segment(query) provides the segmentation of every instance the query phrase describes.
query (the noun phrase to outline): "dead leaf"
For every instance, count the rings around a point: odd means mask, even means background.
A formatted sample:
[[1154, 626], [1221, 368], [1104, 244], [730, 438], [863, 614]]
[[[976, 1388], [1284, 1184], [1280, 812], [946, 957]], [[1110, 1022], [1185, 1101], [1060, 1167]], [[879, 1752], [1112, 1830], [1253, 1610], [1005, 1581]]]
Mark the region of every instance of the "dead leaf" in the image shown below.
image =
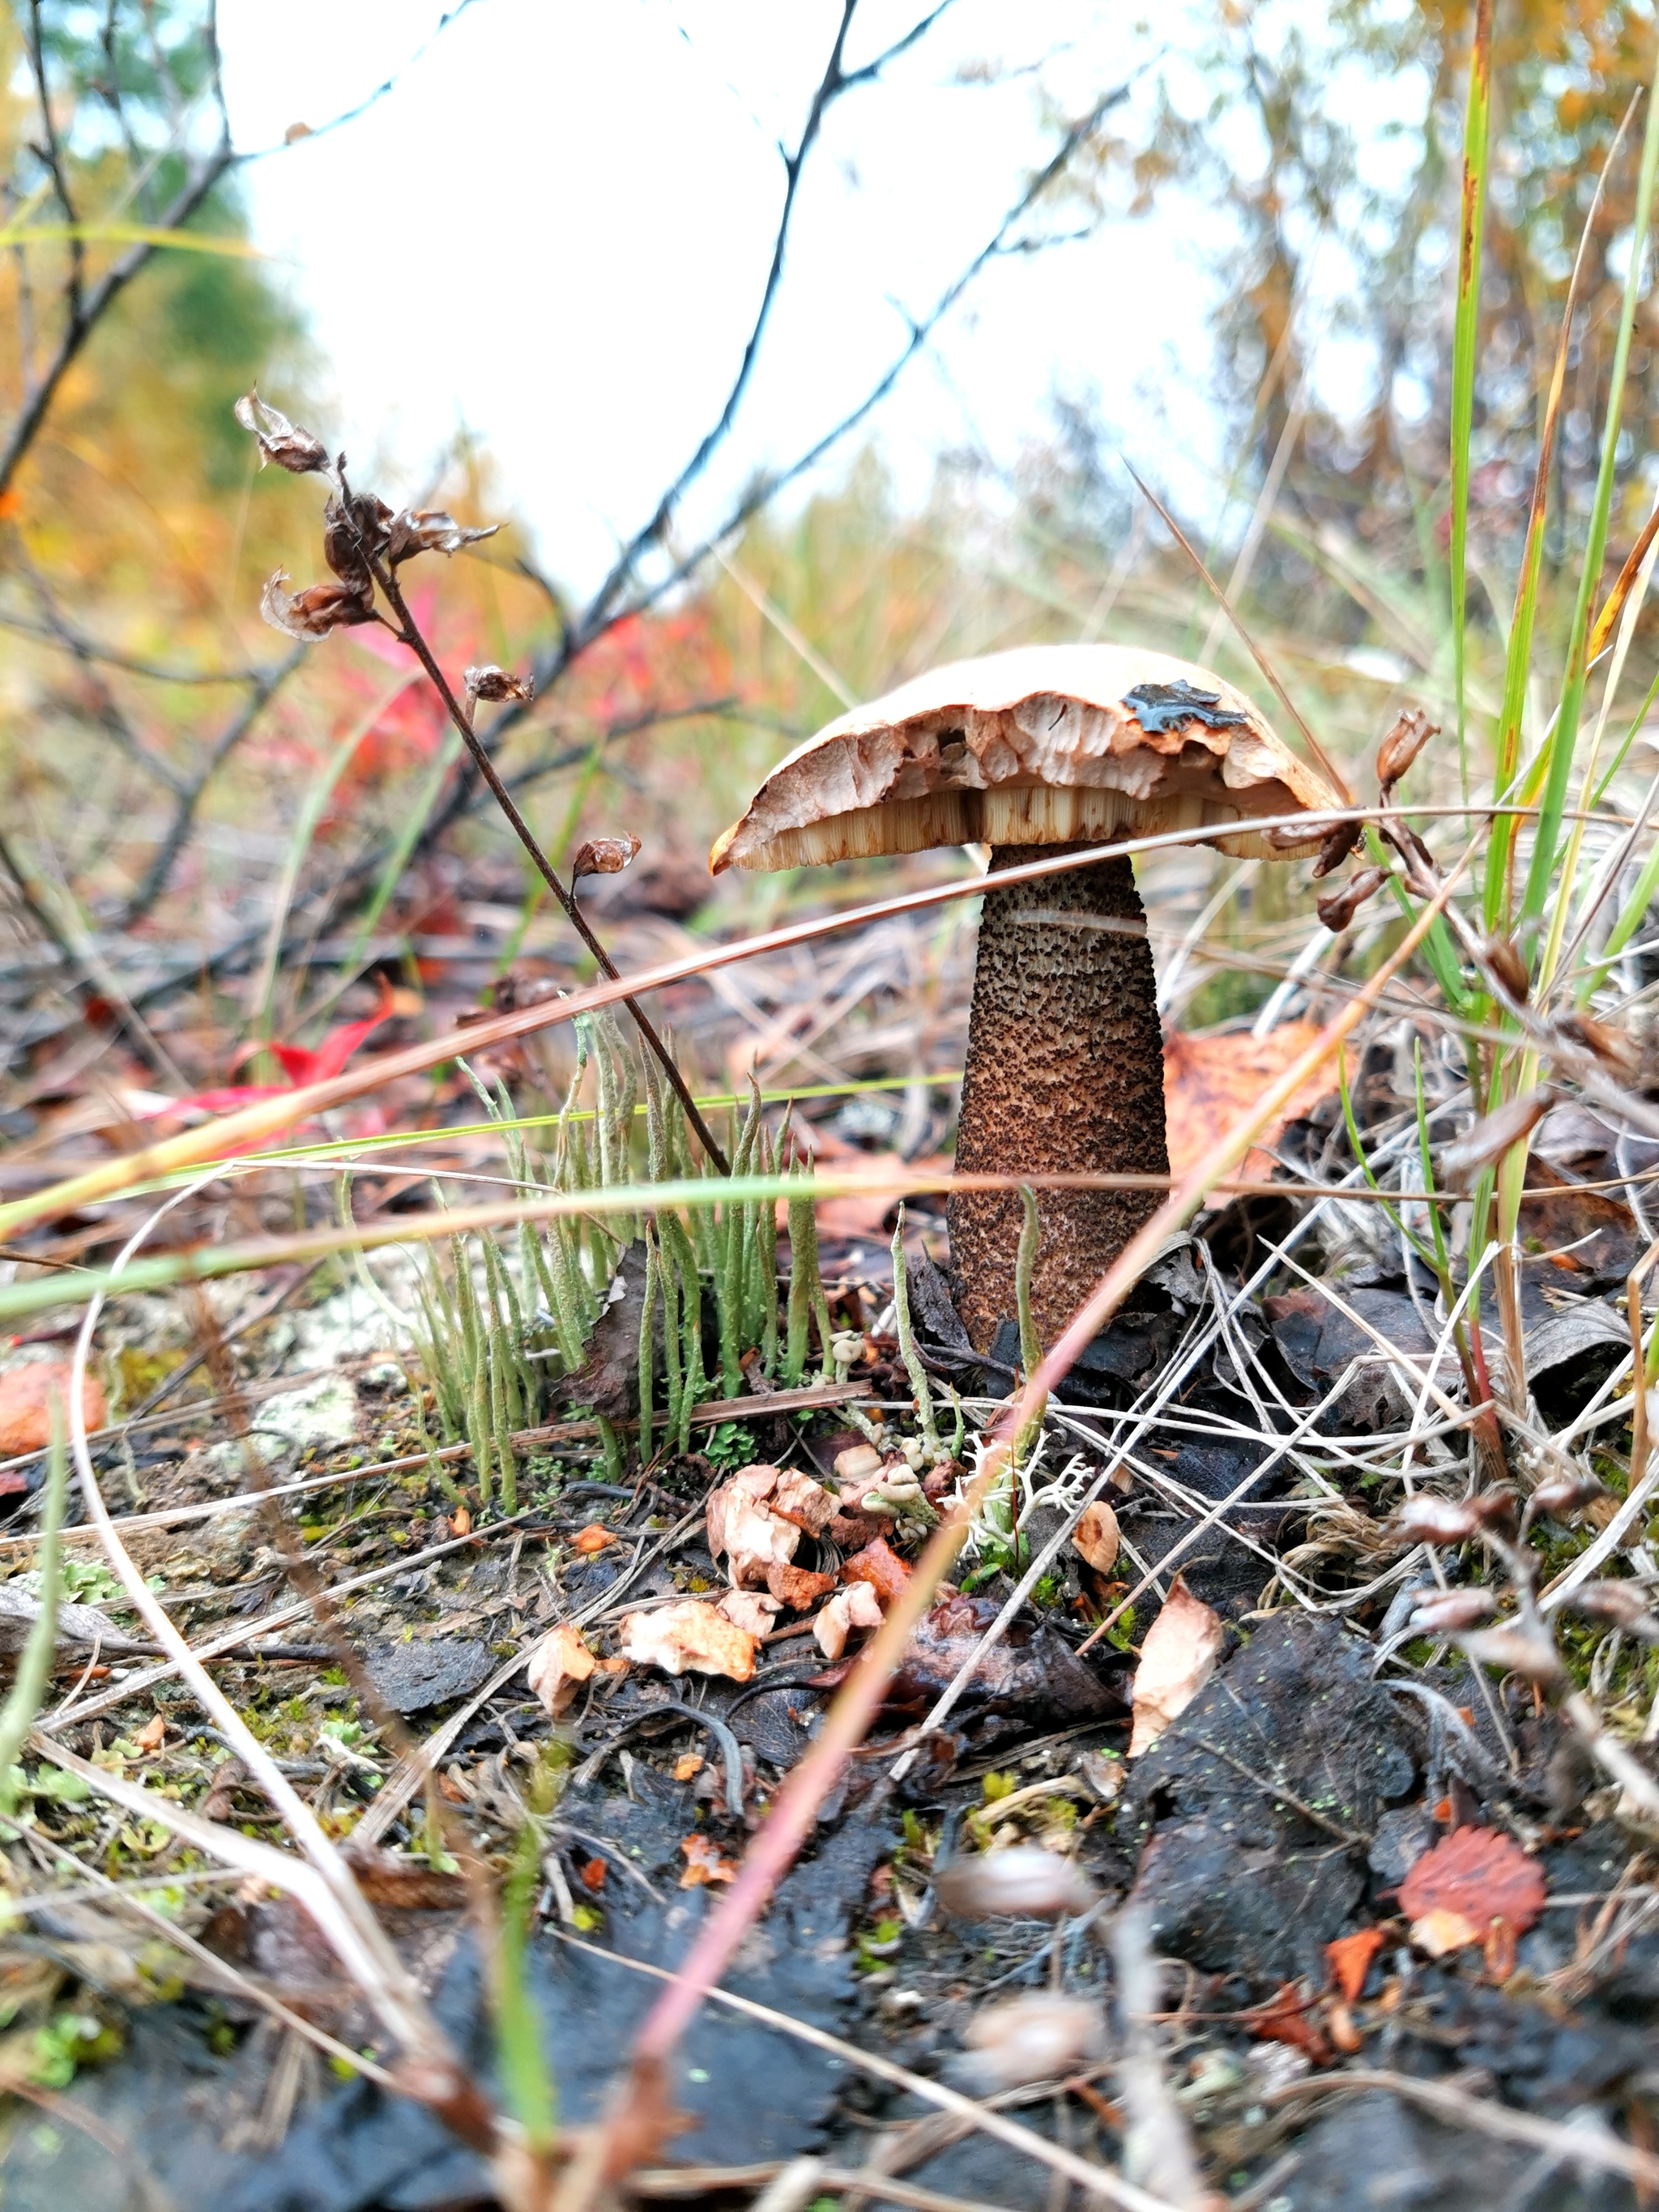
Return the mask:
[[703, 1833], [695, 1832], [683, 1838], [680, 1848], [688, 1863], [678, 1886], [684, 1890], [714, 1883], [730, 1883], [735, 1880], [738, 1869], [736, 1862], [722, 1854], [712, 1839]]
[[386, 558], [394, 567], [419, 554], [434, 550], [449, 555], [471, 544], [486, 539], [498, 532], [500, 525], [475, 527], [459, 525], [451, 515], [442, 510], [404, 510], [392, 518], [386, 535]]
[[875, 1591], [868, 1583], [856, 1580], [836, 1592], [820, 1610], [813, 1624], [815, 1638], [825, 1657], [832, 1662], [841, 1659], [853, 1629], [872, 1629], [880, 1626], [883, 1616]]
[[[1321, 1033], [1316, 1024], [1291, 1022], [1279, 1025], [1261, 1040], [1242, 1032], [1192, 1036], [1177, 1030], [1164, 1039], [1164, 1085], [1170, 1172], [1179, 1177], [1214, 1145], [1218, 1135], [1254, 1106], [1263, 1092]], [[1272, 1146], [1286, 1123], [1308, 1113], [1335, 1084], [1335, 1066], [1328, 1064], [1319, 1070], [1291, 1097], [1279, 1121], [1261, 1133], [1261, 1146]], [[1266, 1150], [1255, 1149], [1248, 1155], [1237, 1171], [1243, 1179], [1263, 1179], [1270, 1175], [1275, 1164]]]
[[379, 1908], [409, 1911], [453, 1911], [465, 1904], [467, 1892], [465, 1878], [459, 1874], [437, 1871], [423, 1860], [406, 1857], [349, 1838], [343, 1848], [357, 1887], [369, 1903]]
[[[0, 1456], [11, 1457], [46, 1448], [51, 1439], [52, 1402], [66, 1407], [72, 1380], [72, 1368], [68, 1361], [49, 1360], [25, 1364], [0, 1376]], [[82, 1402], [86, 1427], [89, 1432], [102, 1427], [106, 1416], [104, 1394], [96, 1379], [88, 1373], [84, 1379]]]
[[1335, 1940], [1325, 1946], [1325, 1955], [1329, 1965], [1332, 1982], [1346, 2002], [1358, 2002], [1372, 1961], [1387, 1940], [1383, 1931], [1373, 1926]]
[[1458, 1828], [1415, 1862], [1399, 1891], [1400, 1909], [1411, 1923], [1412, 1942], [1431, 1957], [1486, 1940], [1497, 1922], [1518, 1937], [1539, 1917], [1547, 1899], [1547, 1883], [1541, 1869], [1512, 1839], [1496, 1830], [1473, 1826]]
[[1100, 1500], [1085, 1505], [1072, 1536], [1073, 1547], [1088, 1565], [1102, 1574], [1110, 1573], [1121, 1547], [1117, 1518], [1110, 1505]]
[[714, 1605], [691, 1599], [659, 1608], [625, 1614], [617, 1638], [622, 1656], [637, 1664], [654, 1666], [676, 1677], [688, 1670], [721, 1675], [743, 1683], [753, 1675], [757, 1637], [724, 1617]]
[[527, 1668], [528, 1686], [551, 1716], [557, 1717], [570, 1705], [580, 1684], [594, 1673], [595, 1659], [580, 1632], [572, 1623], [562, 1623], [548, 1632], [532, 1650]]
[[689, 1752], [680, 1755], [676, 1760], [672, 1771], [674, 1779], [678, 1782], [684, 1782], [693, 1778], [707, 1764], [702, 1755]]
[[140, 1729], [134, 1734], [132, 1740], [137, 1747], [148, 1754], [153, 1754], [160, 1750], [165, 1739], [166, 1725], [163, 1716], [158, 1712]]
[[1133, 1759], [1149, 1749], [1204, 1686], [1216, 1664], [1224, 1640], [1224, 1625], [1218, 1614], [1191, 1594], [1179, 1573], [1143, 1644], [1133, 1689], [1133, 1732], [1127, 1756]]
[[879, 1535], [841, 1566], [842, 1582], [867, 1583], [883, 1602], [890, 1602], [901, 1593], [910, 1577], [910, 1570]]
[[595, 1522], [586, 1525], [571, 1540], [572, 1548], [585, 1557], [594, 1556], [617, 1540], [614, 1533], [601, 1523]]
[[596, 1856], [585, 1862], [579, 1870], [579, 1877], [585, 1887], [592, 1893], [599, 1893], [605, 1886], [607, 1870], [606, 1862], [601, 1857]]
[[456, 1508], [450, 1518], [450, 1526], [454, 1535], [462, 1536], [469, 1534], [471, 1529], [471, 1517], [467, 1508], [463, 1505]]
[[1300, 1996], [1296, 1983], [1284, 1984], [1268, 2002], [1242, 2014], [1243, 2022], [1255, 2039], [1281, 2044], [1304, 2052], [1317, 2068], [1329, 2064], [1333, 2056], [1331, 2046], [1321, 2030], [1308, 2016], [1308, 2001]]

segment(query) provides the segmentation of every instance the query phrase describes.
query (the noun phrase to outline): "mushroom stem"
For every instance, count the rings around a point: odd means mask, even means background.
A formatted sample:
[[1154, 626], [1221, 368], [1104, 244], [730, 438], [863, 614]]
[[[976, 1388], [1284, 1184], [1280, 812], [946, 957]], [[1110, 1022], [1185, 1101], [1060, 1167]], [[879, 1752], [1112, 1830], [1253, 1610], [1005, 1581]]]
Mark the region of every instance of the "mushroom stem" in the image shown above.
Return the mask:
[[[987, 894], [983, 906], [956, 1157], [958, 1170], [1009, 1175], [1006, 1191], [953, 1193], [947, 1209], [955, 1303], [975, 1349], [989, 1350], [1001, 1319], [1016, 1314], [1015, 1265], [1024, 1211], [1018, 1182], [1036, 1174], [1070, 1172], [1168, 1174], [1162, 1037], [1145, 915], [1127, 856]], [[1052, 1342], [1162, 1196], [1158, 1191], [1049, 1190], [1038, 1194], [1042, 1233], [1032, 1287], [1032, 1313], [1041, 1339]], [[1013, 866], [1066, 848], [1018, 846], [994, 849], [992, 867]]]

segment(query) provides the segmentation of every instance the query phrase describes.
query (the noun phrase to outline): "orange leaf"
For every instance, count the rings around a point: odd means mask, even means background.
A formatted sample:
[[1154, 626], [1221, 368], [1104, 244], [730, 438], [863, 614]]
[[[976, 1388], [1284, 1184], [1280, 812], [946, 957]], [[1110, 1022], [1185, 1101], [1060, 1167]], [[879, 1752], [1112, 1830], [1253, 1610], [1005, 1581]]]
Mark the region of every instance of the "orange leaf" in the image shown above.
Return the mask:
[[157, 1712], [143, 1729], [136, 1732], [132, 1741], [143, 1752], [153, 1754], [161, 1749], [165, 1735], [166, 1727], [163, 1717]]
[[[1164, 1085], [1170, 1170], [1178, 1178], [1214, 1144], [1216, 1133], [1255, 1105], [1265, 1089], [1322, 1033], [1316, 1024], [1296, 1021], [1280, 1024], [1260, 1040], [1245, 1032], [1193, 1036], [1177, 1031], [1165, 1038]], [[1308, 1112], [1334, 1085], [1334, 1069], [1320, 1068], [1290, 1100], [1281, 1121], [1261, 1133], [1261, 1146], [1271, 1147], [1287, 1122]], [[1274, 1165], [1266, 1150], [1252, 1150], [1237, 1172], [1245, 1180], [1264, 1179]]]
[[1329, 2044], [1316, 2025], [1308, 2016], [1307, 2002], [1298, 1995], [1297, 1984], [1284, 1984], [1267, 2003], [1254, 2008], [1241, 2016], [1250, 2034], [1257, 2039], [1279, 2043], [1305, 2052], [1316, 2067], [1329, 2064], [1333, 2054]]
[[[1472, 1826], [1457, 1829], [1416, 1861], [1399, 1891], [1401, 1910], [1413, 1923], [1415, 1939], [1419, 1923], [1426, 1923], [1427, 1947], [1437, 1953], [1483, 1939], [1494, 1923], [1501, 1920], [1516, 1936], [1531, 1926], [1543, 1909], [1547, 1888], [1541, 1869], [1510, 1838], [1495, 1830]], [[1458, 1932], [1459, 1921], [1468, 1934]]]
[[585, 1556], [592, 1556], [602, 1551], [617, 1540], [611, 1531], [599, 1522], [591, 1522], [583, 1528], [572, 1540], [572, 1548]]
[[580, 1869], [580, 1878], [588, 1892], [596, 1893], [604, 1888], [607, 1873], [606, 1863], [603, 1858], [596, 1856], [586, 1862]]
[[1332, 1984], [1349, 2003], [1358, 2001], [1372, 1961], [1387, 1940], [1382, 1929], [1369, 1928], [1333, 1941], [1325, 1947], [1325, 1955], [1329, 1964]]

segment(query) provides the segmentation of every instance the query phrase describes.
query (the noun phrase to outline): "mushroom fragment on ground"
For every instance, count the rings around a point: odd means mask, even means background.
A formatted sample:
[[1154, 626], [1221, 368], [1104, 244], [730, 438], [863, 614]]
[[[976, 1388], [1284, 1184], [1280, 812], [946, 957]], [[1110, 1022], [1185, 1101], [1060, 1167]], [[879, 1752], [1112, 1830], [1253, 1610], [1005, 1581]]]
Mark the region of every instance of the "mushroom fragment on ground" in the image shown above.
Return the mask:
[[548, 1632], [532, 1649], [527, 1663], [528, 1686], [553, 1717], [562, 1714], [573, 1700], [581, 1683], [593, 1674], [597, 1662], [578, 1628], [569, 1623], [561, 1623]]
[[618, 1643], [622, 1656], [636, 1664], [654, 1666], [672, 1675], [694, 1671], [726, 1676], [739, 1682], [751, 1679], [758, 1638], [725, 1617], [714, 1604], [690, 1599], [659, 1607], [625, 1614], [619, 1626]]
[[1097, 2001], [1050, 1992], [1027, 1992], [983, 2008], [968, 2025], [963, 2039], [972, 2054], [956, 2070], [981, 2094], [1006, 2093], [1036, 2081], [1062, 2079], [1082, 2063], [1102, 2056], [1108, 2045], [1103, 2010]]
[[1182, 1576], [1177, 1573], [1160, 1611], [1144, 1639], [1133, 1689], [1133, 1729], [1127, 1756], [1133, 1759], [1147, 1751], [1199, 1693], [1214, 1669], [1224, 1639], [1224, 1626], [1219, 1615], [1189, 1590]]
[[833, 1662], [842, 1657], [851, 1632], [856, 1629], [873, 1629], [880, 1626], [883, 1618], [881, 1606], [870, 1583], [854, 1581], [837, 1591], [819, 1611], [813, 1624], [816, 1640], [825, 1657]]
[[[1245, 696], [1200, 667], [1138, 647], [1078, 644], [1023, 647], [939, 668], [834, 721], [783, 760], [711, 852], [711, 868], [777, 869], [979, 842], [991, 845], [994, 870], [1133, 836], [1183, 832], [1237, 855], [1273, 860], [1317, 848], [1323, 829], [1280, 842], [1255, 822], [1341, 806], [1325, 778], [1289, 751]], [[1008, 1176], [1009, 1188], [952, 1193], [948, 1209], [955, 1302], [975, 1349], [988, 1350], [1001, 1320], [1015, 1314], [1014, 1268], [1024, 1209], [1017, 1182], [1035, 1174], [1167, 1175], [1161, 1036], [1146, 918], [1127, 855], [1121, 855], [988, 894], [984, 900], [956, 1157], [957, 1169]], [[1159, 1200], [1157, 1188], [1044, 1190], [1031, 1304], [1039, 1336], [1056, 1334]]]
[[736, 1589], [767, 1587], [769, 1569], [792, 1562], [803, 1533], [818, 1534], [834, 1516], [839, 1504], [835, 1494], [797, 1471], [758, 1463], [745, 1468], [709, 1492], [706, 1505], [708, 1539], [712, 1558], [726, 1557], [730, 1579]]

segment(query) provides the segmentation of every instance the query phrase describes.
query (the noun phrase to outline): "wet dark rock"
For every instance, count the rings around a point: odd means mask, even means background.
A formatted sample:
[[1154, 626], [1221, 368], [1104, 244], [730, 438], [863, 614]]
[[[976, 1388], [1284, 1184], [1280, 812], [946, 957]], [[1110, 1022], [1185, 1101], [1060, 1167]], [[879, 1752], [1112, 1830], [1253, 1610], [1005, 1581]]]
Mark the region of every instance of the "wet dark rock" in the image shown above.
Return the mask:
[[1411, 1868], [1438, 1839], [1438, 1832], [1426, 1808], [1415, 1805], [1387, 1810], [1379, 1817], [1367, 1856], [1369, 1866], [1382, 1883], [1393, 1887], [1404, 1881]]
[[1296, 2145], [1298, 2162], [1273, 2201], [1291, 2212], [1491, 2212], [1493, 2207], [1513, 2206], [1520, 2212], [1622, 2212], [1633, 2203], [1628, 2184], [1613, 2176], [1547, 2163], [1534, 2148], [1492, 2141], [1466, 2130], [1447, 2126], [1389, 2092], [1373, 2091], [1343, 2100], [1314, 2124]]
[[1409, 1407], [1400, 1380], [1385, 1361], [1378, 1340], [1423, 1368], [1436, 1346], [1416, 1303], [1407, 1291], [1344, 1285], [1340, 1295], [1358, 1319], [1340, 1310], [1317, 1286], [1304, 1286], [1262, 1301], [1278, 1352], [1294, 1378], [1310, 1396], [1324, 1395], [1355, 1361], [1364, 1362], [1322, 1418], [1322, 1425], [1334, 1432], [1375, 1431], [1398, 1425], [1409, 1417]]
[[366, 1667], [380, 1697], [393, 1711], [408, 1716], [472, 1694], [485, 1682], [496, 1662], [489, 1645], [477, 1640], [441, 1637], [428, 1639], [388, 1643], [371, 1647], [365, 1655]]

